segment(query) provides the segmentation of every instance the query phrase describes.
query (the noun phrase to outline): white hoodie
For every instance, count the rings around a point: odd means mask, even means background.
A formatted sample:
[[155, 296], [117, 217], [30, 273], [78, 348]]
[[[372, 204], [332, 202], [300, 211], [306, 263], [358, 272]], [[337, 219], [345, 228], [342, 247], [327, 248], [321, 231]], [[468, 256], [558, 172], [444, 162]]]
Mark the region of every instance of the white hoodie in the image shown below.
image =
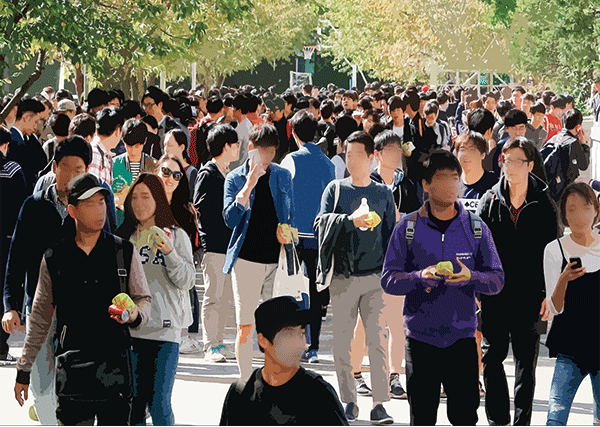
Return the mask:
[[145, 242], [137, 242], [137, 234], [132, 235], [130, 241], [135, 245], [140, 257], [152, 298], [151, 312], [147, 324], [138, 330], [131, 330], [132, 337], [145, 339], [181, 343], [181, 330], [188, 327], [192, 323], [191, 306], [189, 291], [194, 285], [195, 277], [195, 270], [191, 243], [187, 234], [179, 227], [172, 229], [165, 229], [173, 241], [174, 250], [170, 254], [165, 255]]

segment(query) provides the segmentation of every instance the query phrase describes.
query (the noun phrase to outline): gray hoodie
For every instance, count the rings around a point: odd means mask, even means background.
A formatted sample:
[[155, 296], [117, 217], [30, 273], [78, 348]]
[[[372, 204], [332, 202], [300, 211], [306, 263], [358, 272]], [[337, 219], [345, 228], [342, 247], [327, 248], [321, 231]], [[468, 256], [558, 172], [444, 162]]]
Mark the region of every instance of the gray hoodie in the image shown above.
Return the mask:
[[131, 330], [131, 336], [137, 338], [180, 343], [182, 328], [186, 328], [192, 323], [191, 306], [189, 295], [189, 290], [194, 286], [195, 274], [191, 243], [187, 234], [181, 228], [165, 229], [166, 232], [170, 232], [174, 247], [173, 251], [167, 255], [162, 254], [159, 250], [154, 251], [152, 247], [143, 242], [138, 243], [136, 233], [129, 239], [135, 246], [139, 254], [152, 298], [150, 317], [146, 325], [136, 330]]

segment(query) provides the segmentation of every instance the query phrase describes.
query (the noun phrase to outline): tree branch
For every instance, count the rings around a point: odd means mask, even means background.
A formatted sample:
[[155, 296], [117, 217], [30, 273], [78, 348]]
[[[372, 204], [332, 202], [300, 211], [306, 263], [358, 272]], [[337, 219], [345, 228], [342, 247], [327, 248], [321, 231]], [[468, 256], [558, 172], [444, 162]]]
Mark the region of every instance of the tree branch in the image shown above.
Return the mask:
[[11, 110], [16, 106], [26, 93], [33, 84], [33, 83], [39, 79], [44, 69], [44, 61], [46, 56], [46, 52], [43, 48], [38, 51], [38, 54], [35, 66], [35, 71], [31, 74], [27, 80], [15, 93], [13, 97], [10, 102], [6, 105], [0, 114], [0, 123], [4, 123], [5, 120]]

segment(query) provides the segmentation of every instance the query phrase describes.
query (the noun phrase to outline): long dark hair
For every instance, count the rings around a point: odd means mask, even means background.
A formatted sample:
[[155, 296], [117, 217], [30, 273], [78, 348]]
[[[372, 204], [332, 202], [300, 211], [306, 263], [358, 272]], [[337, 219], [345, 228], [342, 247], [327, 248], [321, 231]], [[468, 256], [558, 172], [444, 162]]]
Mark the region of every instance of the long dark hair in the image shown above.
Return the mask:
[[155, 175], [148, 173], [141, 173], [131, 187], [126, 198], [124, 205], [124, 223], [117, 229], [116, 234], [123, 239], [129, 239], [134, 233], [139, 222], [135, 216], [132, 207], [132, 199], [135, 188], [140, 184], [145, 184], [149, 189], [156, 204], [155, 217], [155, 225], [161, 228], [170, 228], [179, 226], [172, 212], [168, 202], [162, 181]]
[[[188, 150], [188, 143], [187, 136], [182, 130], [178, 129], [174, 129], [165, 134], [165, 142], [171, 136], [173, 136], [176, 142], [179, 146], [183, 145], [184, 149], [182, 153], [183, 159], [189, 164], [191, 164], [191, 161], [189, 157]], [[182, 172], [184, 172], [183, 170], [182, 168]]]
[[198, 245], [197, 238], [198, 238], [197, 217], [193, 206], [189, 200], [190, 194], [189, 183], [185, 169], [180, 160], [172, 155], [164, 154], [157, 163], [156, 173], [160, 170], [161, 166], [165, 161], [170, 160], [178, 164], [182, 177], [173, 193], [170, 206], [173, 215], [177, 222], [188, 235], [192, 244], [193, 249], [197, 249]]

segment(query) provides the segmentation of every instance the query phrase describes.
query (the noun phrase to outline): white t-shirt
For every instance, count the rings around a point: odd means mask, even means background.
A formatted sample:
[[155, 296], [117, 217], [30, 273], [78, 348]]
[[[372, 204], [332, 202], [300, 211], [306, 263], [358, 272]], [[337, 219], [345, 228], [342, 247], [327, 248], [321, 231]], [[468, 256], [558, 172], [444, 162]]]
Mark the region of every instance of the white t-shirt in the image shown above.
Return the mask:
[[[562, 271], [563, 256], [556, 239], [546, 246], [544, 254], [544, 274], [545, 278], [547, 303], [551, 313], [554, 315], [561, 314], [562, 310], [560, 312], [556, 310], [552, 301], [552, 295]], [[600, 235], [595, 232], [593, 234], [594, 241], [590, 247], [581, 246], [573, 241], [570, 235], [560, 238], [565, 257], [568, 263], [570, 257], [577, 257], [581, 258], [582, 266], [586, 268], [586, 273], [593, 273], [600, 270]]]

